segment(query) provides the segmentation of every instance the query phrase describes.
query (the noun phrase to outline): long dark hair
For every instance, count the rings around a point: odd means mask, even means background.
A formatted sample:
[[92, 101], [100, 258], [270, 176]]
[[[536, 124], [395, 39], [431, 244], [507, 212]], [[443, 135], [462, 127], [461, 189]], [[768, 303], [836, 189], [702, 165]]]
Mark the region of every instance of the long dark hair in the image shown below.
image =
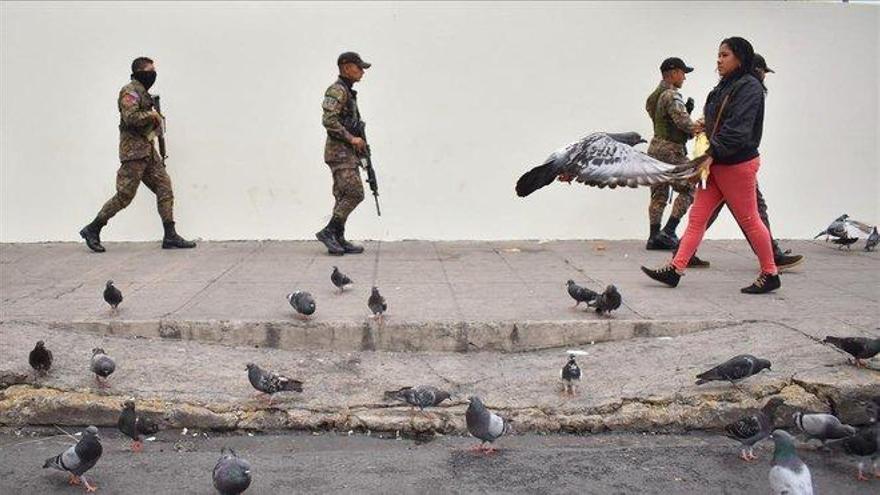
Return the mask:
[[[732, 74], [728, 77], [732, 79], [737, 79], [746, 74], [754, 74], [755, 68], [755, 52], [751, 43], [747, 39], [740, 37], [734, 36], [723, 39], [720, 44], [727, 45], [734, 55], [740, 62], [740, 67]], [[761, 82], [762, 86], [766, 92], [766, 86]]]

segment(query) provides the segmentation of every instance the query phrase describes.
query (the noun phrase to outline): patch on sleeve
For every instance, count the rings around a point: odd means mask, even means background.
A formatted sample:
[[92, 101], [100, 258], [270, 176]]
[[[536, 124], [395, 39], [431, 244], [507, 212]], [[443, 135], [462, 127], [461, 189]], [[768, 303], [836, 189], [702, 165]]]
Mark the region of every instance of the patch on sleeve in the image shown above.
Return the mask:
[[322, 106], [324, 110], [331, 111], [337, 111], [340, 106], [340, 102], [335, 98], [331, 96], [326, 96], [323, 101]]
[[126, 92], [123, 96], [122, 101], [124, 105], [129, 106], [137, 104], [140, 98], [138, 94], [134, 92]]

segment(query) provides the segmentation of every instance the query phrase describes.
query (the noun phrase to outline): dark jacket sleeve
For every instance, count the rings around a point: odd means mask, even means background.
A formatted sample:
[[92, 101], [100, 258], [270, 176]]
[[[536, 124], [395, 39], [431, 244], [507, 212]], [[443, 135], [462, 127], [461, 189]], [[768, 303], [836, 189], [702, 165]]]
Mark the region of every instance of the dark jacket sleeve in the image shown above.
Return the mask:
[[708, 153], [714, 158], [734, 155], [744, 148], [751, 146], [752, 136], [757, 118], [763, 108], [764, 102], [764, 94], [762, 86], [755, 78], [744, 83], [742, 87], [737, 88], [728, 102], [721, 119], [720, 127], [710, 139], [710, 147]]

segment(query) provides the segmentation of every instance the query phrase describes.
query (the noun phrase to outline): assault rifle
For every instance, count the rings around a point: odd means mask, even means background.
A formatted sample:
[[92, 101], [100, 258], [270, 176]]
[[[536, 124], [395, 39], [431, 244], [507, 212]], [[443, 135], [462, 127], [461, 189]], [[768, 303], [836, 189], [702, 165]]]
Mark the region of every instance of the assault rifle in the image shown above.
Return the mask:
[[365, 153], [360, 158], [361, 162], [367, 173], [367, 181], [374, 197], [378, 216], [381, 216], [381, 212], [378, 199], [379, 194], [378, 189], [378, 185], [376, 173], [371, 160], [371, 150], [365, 134], [365, 122], [361, 121], [356, 126], [354, 135], [361, 138], [367, 143], [366, 146]]
[[163, 114], [162, 116], [161, 105], [161, 99], [160, 95], [152, 95], [153, 104], [156, 111], [162, 118], [162, 122], [160, 127], [158, 130], [157, 135], [159, 151], [164, 163], [164, 161], [167, 157], [165, 138], [165, 119]]

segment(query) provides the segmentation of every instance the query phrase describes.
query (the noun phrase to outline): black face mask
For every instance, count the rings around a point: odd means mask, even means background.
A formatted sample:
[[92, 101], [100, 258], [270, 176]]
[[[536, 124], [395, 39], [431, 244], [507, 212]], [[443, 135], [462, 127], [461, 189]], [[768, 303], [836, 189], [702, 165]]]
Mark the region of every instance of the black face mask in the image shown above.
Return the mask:
[[135, 71], [131, 77], [139, 82], [148, 90], [154, 83], [158, 74], [154, 71]]

